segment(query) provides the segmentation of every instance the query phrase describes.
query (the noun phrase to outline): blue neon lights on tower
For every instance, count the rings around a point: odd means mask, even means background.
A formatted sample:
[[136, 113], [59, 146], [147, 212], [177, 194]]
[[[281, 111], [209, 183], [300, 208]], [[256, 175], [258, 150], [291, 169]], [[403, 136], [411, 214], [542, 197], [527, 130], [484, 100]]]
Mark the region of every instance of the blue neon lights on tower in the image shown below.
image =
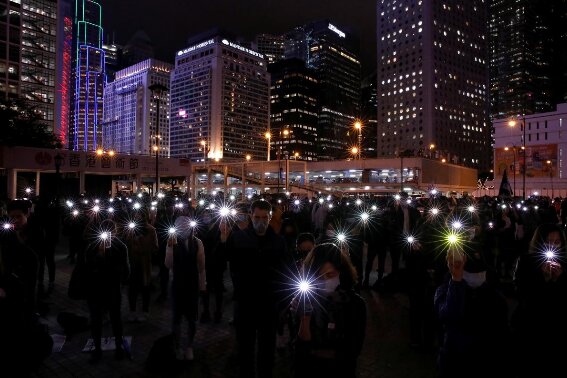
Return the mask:
[[74, 39], [75, 53], [74, 70], [75, 90], [71, 107], [73, 114], [69, 140], [70, 149], [77, 150], [95, 150], [102, 146], [103, 93], [106, 76], [105, 69], [105, 53], [102, 47], [103, 38], [102, 17], [102, 11], [99, 3], [91, 0], [75, 0]]

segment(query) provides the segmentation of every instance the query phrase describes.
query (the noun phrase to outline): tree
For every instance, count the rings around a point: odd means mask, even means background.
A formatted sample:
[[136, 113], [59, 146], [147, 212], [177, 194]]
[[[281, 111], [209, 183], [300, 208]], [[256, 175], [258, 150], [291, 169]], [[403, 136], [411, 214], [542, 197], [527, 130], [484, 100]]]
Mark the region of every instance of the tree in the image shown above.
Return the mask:
[[13, 146], [20, 146], [44, 148], [56, 148], [61, 146], [61, 142], [53, 132], [48, 130], [48, 126], [33, 107], [31, 107], [22, 99], [17, 98], [15, 99], [0, 99], [0, 145]]

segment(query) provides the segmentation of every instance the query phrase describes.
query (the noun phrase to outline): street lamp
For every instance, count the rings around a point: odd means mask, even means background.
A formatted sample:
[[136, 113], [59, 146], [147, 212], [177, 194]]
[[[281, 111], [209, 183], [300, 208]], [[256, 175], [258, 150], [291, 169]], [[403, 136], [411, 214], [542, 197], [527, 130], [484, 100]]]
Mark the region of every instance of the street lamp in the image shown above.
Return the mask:
[[271, 134], [269, 131], [265, 133], [265, 137], [267, 140], [267, 159], [268, 163], [270, 161], [270, 157], [271, 141]]
[[354, 127], [358, 132], [358, 157], [359, 161], [361, 159], [362, 145], [362, 123], [361, 121], [357, 121], [354, 123]]
[[155, 192], [157, 196], [159, 189], [159, 162], [160, 126], [160, 111], [161, 97], [162, 93], [168, 90], [168, 89], [165, 85], [155, 83], [147, 88], [152, 92], [152, 97], [156, 97], [154, 96], [157, 95], [157, 108], [156, 113], [155, 136], [155, 143], [154, 147], [155, 155], [155, 175], [156, 187]]
[[245, 158], [246, 158], [247, 161], [250, 161], [251, 159], [251, 155], [249, 154], [247, 154]]
[[429, 146], [429, 158], [432, 159], [433, 157], [433, 151], [435, 148], [436, 147], [435, 144], [431, 143]]
[[58, 151], [54, 158], [55, 167], [56, 171], [56, 200], [57, 206], [59, 206], [60, 190], [60, 180], [61, 182], [60, 175], [60, 169], [64, 158], [63, 157]]
[[[513, 194], [514, 192], [513, 196], [515, 196], [516, 176], [516, 146], [513, 146]], [[505, 147], [504, 149], [505, 151], [509, 151], [509, 147]]]
[[356, 159], [359, 154], [359, 148], [355, 146], [351, 148], [350, 151], [354, 158]]
[[547, 160], [546, 163], [548, 165], [549, 171], [550, 180], [551, 190], [551, 198], [553, 202], [554, 196], [553, 177], [553, 164], [551, 160]]
[[205, 140], [202, 140], [200, 143], [203, 149], [203, 161], [205, 164], [206, 160], [206, 144], [207, 144]]
[[[522, 122], [519, 124], [522, 129], [522, 146], [523, 156], [522, 179], [522, 196], [525, 201], [526, 197], [525, 184], [527, 166], [526, 165], [526, 131], [525, 118], [525, 114], [522, 114]], [[508, 127], [514, 128], [517, 124], [516, 120], [513, 119], [508, 122]]]

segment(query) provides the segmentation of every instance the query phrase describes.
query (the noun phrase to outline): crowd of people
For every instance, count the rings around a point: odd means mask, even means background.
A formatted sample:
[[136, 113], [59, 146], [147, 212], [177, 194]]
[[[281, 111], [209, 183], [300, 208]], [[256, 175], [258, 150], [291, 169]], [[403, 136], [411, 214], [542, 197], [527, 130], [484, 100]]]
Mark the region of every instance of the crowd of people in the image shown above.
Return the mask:
[[[293, 356], [292, 374], [298, 378], [322, 374], [329, 377], [356, 377], [357, 361], [365, 341], [367, 310], [364, 293], [372, 289], [381, 295], [402, 291], [409, 299], [408, 345], [415, 350], [437, 350], [440, 377], [475, 376], [489, 371], [504, 377], [537, 376], [553, 372], [567, 348], [560, 342], [567, 333], [567, 280], [564, 273], [567, 256], [565, 233], [567, 202], [545, 198], [457, 198], [433, 192], [426, 198], [413, 198], [404, 192], [391, 196], [337, 198], [323, 195], [310, 198], [287, 194], [241, 199], [223, 198], [221, 194], [193, 199], [163, 195], [153, 198], [146, 195], [105, 199], [82, 197], [60, 203], [23, 200], [11, 200], [4, 209], [0, 247], [0, 355], [9, 362], [21, 331], [36, 320], [42, 298], [51, 293], [55, 277], [54, 253], [60, 233], [69, 239], [69, 260], [87, 278], [77, 291], [88, 305], [94, 346], [90, 361], [95, 364], [102, 358], [101, 341], [104, 313], [108, 313], [115, 339], [115, 357], [122, 360], [130, 351], [123, 338], [123, 321], [146, 321], [150, 315], [150, 290], [154, 265], [158, 267], [159, 301], [170, 300], [176, 359], [194, 360], [194, 338], [199, 323], [222, 322], [224, 311], [225, 275], [231, 279], [234, 297], [232, 318], [241, 377], [272, 377], [275, 352], [286, 327]], [[127, 284], [128, 314], [121, 314], [122, 286]], [[38, 362], [47, 355], [38, 349]], [[507, 298], [515, 298], [513, 307]]]

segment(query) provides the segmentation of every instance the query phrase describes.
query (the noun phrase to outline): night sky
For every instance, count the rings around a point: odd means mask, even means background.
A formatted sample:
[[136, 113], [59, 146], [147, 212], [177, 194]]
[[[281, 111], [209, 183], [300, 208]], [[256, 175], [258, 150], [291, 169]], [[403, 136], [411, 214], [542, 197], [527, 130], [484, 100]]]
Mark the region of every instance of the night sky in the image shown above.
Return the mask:
[[350, 30], [360, 39], [360, 54], [363, 74], [371, 73], [376, 67], [376, 50], [375, 41], [376, 29], [375, 0], [187, 0], [101, 0], [103, 8], [103, 22], [107, 35], [115, 34], [116, 43], [126, 43], [137, 30], [142, 29], [148, 34], [155, 46], [156, 58], [172, 62], [176, 51], [186, 47], [186, 41], [188, 37], [218, 26], [238, 35], [251, 39], [257, 34], [264, 32], [269, 33], [282, 33], [310, 21], [328, 18], [337, 26], [346, 31]]

